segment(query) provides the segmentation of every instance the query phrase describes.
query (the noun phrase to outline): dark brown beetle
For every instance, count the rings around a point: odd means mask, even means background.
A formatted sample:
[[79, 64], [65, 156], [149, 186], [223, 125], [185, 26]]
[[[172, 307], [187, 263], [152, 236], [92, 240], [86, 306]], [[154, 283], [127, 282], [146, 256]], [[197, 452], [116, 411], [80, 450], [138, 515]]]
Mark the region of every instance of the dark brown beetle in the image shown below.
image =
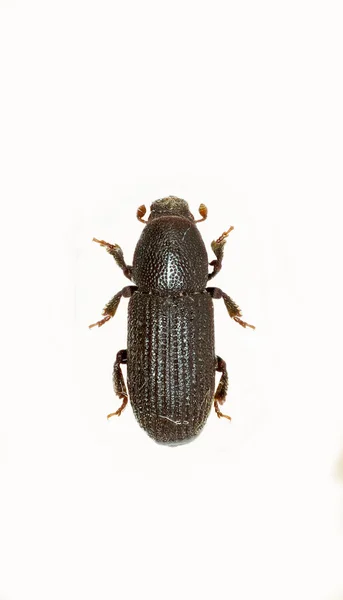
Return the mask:
[[[218, 288], [206, 287], [208, 280], [212, 279], [221, 269], [226, 238], [233, 226], [210, 245], [217, 258], [210, 263], [214, 270], [208, 274], [208, 256], [196, 223], [205, 220], [207, 216], [207, 209], [202, 203], [198, 209], [202, 218], [196, 221], [190, 212], [187, 202], [174, 196], [170, 196], [152, 203], [148, 221], [143, 220], [146, 211], [145, 206], [138, 207], [137, 218], [146, 225], [136, 247], [132, 266], [126, 266], [121, 247], [93, 238], [112, 255], [126, 277], [137, 285], [125, 287], [113, 297], [103, 310], [104, 318], [91, 326], [101, 326], [114, 316], [121, 297], [129, 297], [127, 350], [118, 351], [113, 370], [114, 391], [123, 400], [121, 408], [107, 416], [120, 415], [129, 399], [121, 368], [121, 364], [127, 364], [127, 378], [130, 400], [136, 418], [145, 431], [157, 442], [175, 445], [192, 440], [203, 428], [213, 403], [217, 416], [231, 419], [218, 408], [225, 402], [228, 386], [228, 376], [224, 360], [215, 355], [214, 338], [213, 299], [223, 298], [230, 316], [243, 327], [255, 328], [241, 320], [241, 311], [232, 299]], [[214, 395], [215, 371], [221, 372], [221, 379]]]

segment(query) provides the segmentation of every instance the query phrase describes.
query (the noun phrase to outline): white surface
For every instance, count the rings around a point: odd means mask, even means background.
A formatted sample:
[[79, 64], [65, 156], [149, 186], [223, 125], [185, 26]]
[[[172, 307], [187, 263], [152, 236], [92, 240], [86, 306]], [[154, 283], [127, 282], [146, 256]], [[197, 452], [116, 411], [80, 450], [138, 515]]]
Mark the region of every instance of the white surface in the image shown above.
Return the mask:
[[[18, 2], [1, 3], [0, 30], [1, 77], [2, 253], [2, 379], [0, 427], [0, 600], [175, 598], [338, 600], [343, 599], [343, 476], [341, 228], [342, 178], [342, 18], [340, 2], [76, 2]], [[194, 213], [201, 202], [208, 204], [209, 219], [199, 226], [207, 245], [231, 225], [235, 226], [226, 246], [223, 270], [214, 281], [240, 304], [245, 319], [257, 326], [256, 331], [244, 330], [228, 319], [223, 302], [216, 302], [216, 349], [228, 364], [230, 387], [226, 408], [233, 420], [231, 424], [212, 415], [200, 439], [186, 447], [166, 448], [155, 445], [137, 425], [129, 407], [119, 420], [106, 421], [105, 415], [119, 406], [111, 387], [111, 371], [116, 352], [126, 346], [126, 299], [122, 303], [114, 320], [98, 331], [86, 327], [100, 317], [103, 305], [128, 282], [105, 251], [90, 242], [93, 236], [121, 244], [128, 264], [143, 226], [134, 218], [137, 207], [171, 193], [187, 199]]]

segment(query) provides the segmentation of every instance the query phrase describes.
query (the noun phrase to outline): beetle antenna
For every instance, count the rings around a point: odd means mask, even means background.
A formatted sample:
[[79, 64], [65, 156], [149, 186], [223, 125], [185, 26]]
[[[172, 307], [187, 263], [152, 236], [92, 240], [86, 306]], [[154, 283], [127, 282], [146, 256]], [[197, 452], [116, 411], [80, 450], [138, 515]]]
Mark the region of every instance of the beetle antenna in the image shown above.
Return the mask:
[[198, 223], [203, 221], [206, 220], [208, 214], [208, 210], [206, 206], [204, 204], [200, 204], [198, 211], [200, 214], [202, 218], [198, 220], [195, 221], [195, 223]]
[[146, 209], [145, 205], [140, 205], [137, 211], [137, 219], [141, 222], [145, 224], [147, 223], [147, 221], [143, 219], [143, 218], [146, 213]]

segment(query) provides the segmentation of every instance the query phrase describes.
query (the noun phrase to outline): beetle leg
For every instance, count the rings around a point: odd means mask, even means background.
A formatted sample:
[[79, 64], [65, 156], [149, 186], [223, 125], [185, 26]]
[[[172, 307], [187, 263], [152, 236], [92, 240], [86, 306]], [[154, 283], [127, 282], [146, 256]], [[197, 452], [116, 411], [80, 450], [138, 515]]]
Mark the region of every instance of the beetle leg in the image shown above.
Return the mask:
[[120, 350], [117, 354], [113, 369], [113, 385], [115, 393], [119, 398], [123, 400], [122, 405], [114, 412], [107, 415], [107, 419], [113, 416], [120, 416], [128, 402], [128, 395], [127, 390], [124, 379], [121, 369], [121, 364], [127, 364], [127, 350]]
[[132, 280], [132, 266], [126, 265], [124, 258], [123, 252], [119, 245], [115, 244], [111, 244], [103, 240], [99, 240], [94, 237], [92, 241], [100, 244], [101, 246], [106, 248], [107, 252], [112, 256], [117, 264], [122, 270], [124, 274], [128, 279]]
[[229, 381], [225, 361], [221, 357], [217, 356], [217, 360], [216, 371], [222, 373], [214, 398], [214, 408], [218, 418], [224, 417], [231, 421], [231, 417], [222, 413], [219, 408], [218, 404], [222, 405], [225, 402], [228, 388]]
[[211, 295], [213, 299], [218, 299], [222, 298], [223, 299], [228, 312], [231, 318], [245, 328], [248, 327], [255, 329], [255, 326], [249, 324], [240, 319], [242, 315], [241, 311], [237, 304], [226, 294], [219, 288], [214, 288], [210, 287], [205, 290]]
[[100, 327], [112, 318], [115, 314], [118, 307], [120, 301], [122, 297], [128, 298], [132, 296], [135, 291], [137, 290], [137, 286], [126, 286], [109, 301], [106, 305], [102, 312], [104, 318], [95, 323], [91, 324], [88, 328], [92, 328], [96, 326]]
[[226, 238], [227, 238], [229, 234], [234, 228], [232, 225], [228, 230], [221, 235], [217, 240], [212, 241], [211, 246], [212, 249], [217, 258], [217, 259], [210, 262], [210, 266], [213, 266], [213, 270], [208, 276], [208, 280], [212, 279], [222, 268], [222, 264], [224, 253], [224, 247], [226, 242]]

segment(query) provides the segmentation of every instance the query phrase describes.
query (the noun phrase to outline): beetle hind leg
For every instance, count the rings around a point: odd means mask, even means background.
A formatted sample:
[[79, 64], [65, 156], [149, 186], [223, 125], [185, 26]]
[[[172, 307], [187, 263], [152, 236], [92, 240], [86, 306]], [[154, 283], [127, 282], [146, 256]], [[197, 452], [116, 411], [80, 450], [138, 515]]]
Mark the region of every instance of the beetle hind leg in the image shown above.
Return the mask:
[[115, 393], [122, 401], [122, 405], [114, 412], [107, 415], [107, 420], [113, 416], [120, 416], [122, 412], [125, 408], [128, 402], [128, 395], [121, 367], [122, 364], [127, 364], [127, 350], [122, 350], [117, 353], [115, 362], [113, 368], [113, 385]]
[[225, 361], [221, 357], [217, 356], [217, 360], [216, 371], [222, 374], [217, 388], [215, 393], [214, 400], [214, 408], [218, 418], [224, 417], [231, 421], [231, 417], [222, 413], [219, 408], [219, 404], [222, 405], [226, 399], [229, 382], [227, 370]]

